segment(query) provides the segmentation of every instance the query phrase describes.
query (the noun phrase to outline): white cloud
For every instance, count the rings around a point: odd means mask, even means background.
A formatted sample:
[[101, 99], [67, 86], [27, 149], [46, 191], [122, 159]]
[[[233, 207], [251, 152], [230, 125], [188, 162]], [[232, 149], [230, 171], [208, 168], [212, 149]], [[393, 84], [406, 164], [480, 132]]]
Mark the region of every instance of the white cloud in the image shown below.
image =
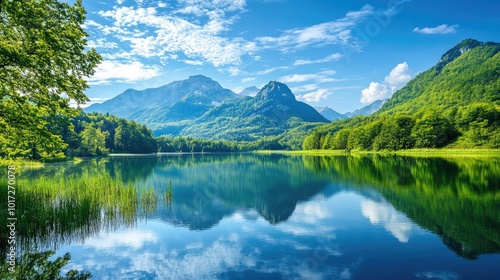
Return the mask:
[[198, 60], [181, 60], [185, 63], [191, 65], [203, 65], [203, 62]]
[[310, 80], [316, 79], [319, 76], [316, 74], [294, 74], [290, 75], [282, 76], [279, 80], [280, 82], [287, 83], [297, 83], [304, 82]]
[[295, 87], [292, 87], [291, 90], [294, 93], [299, 93], [311, 91], [315, 90], [319, 87], [318, 86], [317, 84], [307, 84], [299, 86]]
[[103, 49], [114, 49], [118, 48], [118, 45], [114, 42], [109, 42], [102, 38], [98, 38], [96, 41], [92, 40], [89, 40], [87, 44], [87, 45], [90, 48]]
[[231, 76], [237, 76], [241, 73], [241, 69], [240, 69], [236, 67], [229, 67], [227, 70], [227, 71], [230, 75]]
[[387, 84], [391, 91], [391, 93], [393, 93], [397, 90], [404, 86], [408, 82], [412, 79], [412, 77], [411, 72], [407, 63], [405, 62], [399, 64], [393, 69], [392, 69], [389, 75], [385, 77], [385, 83]]
[[436, 27], [432, 28], [427, 27], [423, 28], [416, 27], [413, 31], [417, 33], [419, 33], [429, 35], [433, 35], [437, 34], [441, 35], [448, 34], [452, 34], [457, 33], [458, 25], [452, 25], [450, 26], [446, 24], [443, 24]]
[[299, 49], [304, 47], [330, 45], [333, 44], [346, 44], [353, 40], [353, 36], [351, 30], [357, 25], [375, 13], [374, 8], [369, 5], [365, 5], [360, 10], [348, 12], [345, 17], [337, 20], [315, 25], [301, 29], [293, 29], [284, 31], [282, 35], [278, 37], [273, 37], [267, 36], [257, 38], [257, 41], [265, 48], [275, 48], [286, 51]]
[[371, 82], [369, 87], [362, 90], [362, 93], [361, 102], [367, 104], [374, 102], [374, 101], [386, 98], [388, 95], [389, 91], [386, 85], [375, 82]]
[[318, 102], [323, 99], [325, 99], [330, 95], [333, 93], [330, 90], [326, 89], [318, 89], [318, 90], [302, 95], [298, 96], [299, 98], [307, 102]]
[[269, 74], [278, 70], [286, 70], [290, 68], [291, 67], [285, 66], [280, 66], [278, 67], [273, 67], [265, 70], [259, 71], [255, 74], [258, 75], [265, 75]]
[[160, 69], [155, 66], [145, 66], [142, 62], [136, 61], [122, 63], [122, 62], [115, 61], [105, 60], [97, 67], [96, 72], [93, 77], [87, 78], [90, 85], [108, 84], [112, 81], [121, 82], [132, 83], [137, 81], [150, 79], [160, 75]]
[[279, 81], [285, 83], [297, 83], [304, 82], [312, 80], [314, 80], [318, 83], [319, 83], [333, 82], [337, 80], [332, 78], [328, 77], [333, 75], [337, 72], [333, 70], [326, 70], [316, 74], [295, 74], [283, 76], [279, 78]]
[[93, 20], [89, 20], [87, 19], [83, 25], [82, 27], [84, 28], [95, 27], [100, 28], [104, 27], [102, 25], [98, 23]]
[[338, 60], [343, 57], [343, 55], [339, 53], [335, 53], [324, 58], [316, 60], [296, 60], [293, 65], [296, 66], [306, 65], [311, 64], [324, 63], [329, 62], [333, 60]]
[[154, 232], [134, 230], [127, 232], [116, 232], [110, 233], [105, 236], [90, 238], [85, 241], [86, 245], [92, 247], [99, 249], [106, 249], [115, 248], [119, 246], [123, 246], [130, 247], [136, 249], [143, 247], [147, 243], [155, 243], [158, 241], [158, 237]]
[[256, 78], [245, 78], [240, 81], [243, 83], [247, 83], [252, 82], [256, 80]]
[[[78, 106], [81, 108], [85, 108], [90, 106], [96, 103], [101, 103], [106, 101], [110, 99], [111, 98], [88, 98], [91, 100], [85, 103]], [[76, 108], [77, 106], [77, 105], [76, 101], [72, 100], [70, 100], [69, 105], [72, 107]]]
[[[234, 19], [228, 16], [226, 12], [233, 12], [241, 10], [246, 5], [245, 1], [231, 1], [227, 0], [211, 1], [203, 1], [185, 0], [180, 3], [186, 5], [181, 9], [168, 14], [159, 14], [154, 7], [143, 8], [125, 7], [117, 7], [113, 10], [107, 11], [99, 11], [99, 15], [111, 21], [113, 26], [108, 26], [101, 28], [103, 33], [114, 36], [123, 43], [127, 43], [131, 54], [138, 57], [155, 58], [163, 58], [170, 54], [180, 53], [187, 57], [187, 61], [203, 61], [218, 67], [225, 65], [237, 65], [241, 63], [241, 56], [253, 49], [251, 45], [246, 44], [241, 38], [226, 38], [220, 34], [227, 31], [233, 23]], [[202, 19], [191, 22], [179, 16], [180, 13], [187, 13], [198, 14]], [[133, 27], [134, 31], [130, 31]]]
[[385, 78], [383, 83], [371, 82], [368, 88], [363, 89], [361, 93], [361, 102], [367, 104], [371, 103], [377, 100], [388, 98], [396, 91], [402, 87], [408, 82], [412, 79], [411, 71], [408, 64], [404, 62], [397, 65]]
[[387, 204], [383, 203], [376, 202], [371, 200], [364, 200], [361, 204], [362, 215], [370, 220], [371, 224], [377, 225], [378, 224], [382, 224], [387, 231], [388, 231], [397, 239], [402, 243], [407, 243], [411, 237], [412, 231], [412, 226], [411, 222], [407, 217], [400, 213], [391, 206]]

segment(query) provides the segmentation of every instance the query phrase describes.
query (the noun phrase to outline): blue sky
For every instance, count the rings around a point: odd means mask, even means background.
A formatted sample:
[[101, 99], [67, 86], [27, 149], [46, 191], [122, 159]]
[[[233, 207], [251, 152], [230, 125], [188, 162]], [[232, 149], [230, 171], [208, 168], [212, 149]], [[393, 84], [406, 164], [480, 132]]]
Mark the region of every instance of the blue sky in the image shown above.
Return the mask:
[[290, 87], [298, 99], [314, 106], [328, 106], [341, 113], [352, 111], [381, 98], [386, 98], [417, 74], [435, 65], [443, 53], [464, 39], [473, 38], [482, 41], [500, 42], [500, 2], [496, 0], [477, 1], [425, 0], [392, 0], [388, 1], [326, 0], [174, 0], [168, 1], [146, 0], [115, 0], [111, 1], [83, 0], [84, 5], [87, 10], [87, 20], [84, 27], [89, 34], [88, 44], [102, 54], [103, 59], [94, 76], [88, 79], [90, 87], [86, 92], [92, 102], [100, 102], [118, 95], [128, 88], [141, 89], [156, 87], [197, 74], [208, 76], [236, 92], [253, 85], [261, 87], [271, 80], [283, 81]]

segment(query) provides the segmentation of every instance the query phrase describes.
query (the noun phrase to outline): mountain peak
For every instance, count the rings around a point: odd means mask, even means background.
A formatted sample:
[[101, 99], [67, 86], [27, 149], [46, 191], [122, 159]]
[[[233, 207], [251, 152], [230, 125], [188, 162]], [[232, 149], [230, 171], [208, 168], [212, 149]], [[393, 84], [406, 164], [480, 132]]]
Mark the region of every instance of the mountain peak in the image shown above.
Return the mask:
[[203, 75], [199, 74], [197, 75], [189, 76], [188, 81], [213, 81], [212, 79]]
[[255, 97], [260, 90], [256, 87], [255, 86], [251, 86], [246, 88], [239, 93], [239, 95], [246, 96], [248, 96]]
[[454, 60], [466, 52], [478, 46], [485, 44], [474, 39], [466, 39], [461, 42], [448, 51], [442, 56], [440, 60], [436, 66], [437, 71], [441, 71], [441, 69]]
[[255, 97], [255, 99], [259, 101], [264, 100], [291, 100], [296, 101], [295, 96], [288, 87], [287, 85], [276, 81], [272, 81], [267, 84], [267, 85], [263, 87], [260, 91]]

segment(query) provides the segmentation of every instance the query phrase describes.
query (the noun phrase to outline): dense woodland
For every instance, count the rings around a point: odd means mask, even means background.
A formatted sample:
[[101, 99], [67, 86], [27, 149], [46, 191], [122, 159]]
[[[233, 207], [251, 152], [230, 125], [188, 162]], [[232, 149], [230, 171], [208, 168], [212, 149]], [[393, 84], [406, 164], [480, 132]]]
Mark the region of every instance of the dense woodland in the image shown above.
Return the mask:
[[303, 149], [381, 150], [395, 150], [417, 148], [439, 148], [444, 147], [467, 148], [500, 148], [500, 43], [481, 43], [470, 39], [464, 41], [446, 53], [435, 67], [420, 74], [393, 95], [377, 113], [369, 117], [361, 117], [335, 122], [318, 128], [304, 140]]

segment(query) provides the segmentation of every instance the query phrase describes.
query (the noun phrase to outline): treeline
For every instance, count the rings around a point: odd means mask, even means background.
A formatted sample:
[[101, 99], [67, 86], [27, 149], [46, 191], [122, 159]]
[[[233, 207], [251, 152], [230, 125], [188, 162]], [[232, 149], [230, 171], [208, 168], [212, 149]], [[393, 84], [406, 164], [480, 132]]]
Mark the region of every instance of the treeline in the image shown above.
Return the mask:
[[82, 114], [72, 120], [70, 125], [65, 127], [60, 134], [67, 145], [65, 152], [65, 156], [87, 156], [104, 155], [110, 152], [123, 153], [121, 152], [134, 153], [152, 153], [157, 151], [157, 144], [155, 139], [153, 138], [152, 131], [144, 125], [139, 124], [133, 121], [129, 121], [109, 114], [89, 113], [91, 114]]
[[82, 113], [75, 117], [64, 117], [60, 116], [50, 121], [47, 130], [52, 134], [47, 136], [53, 140], [49, 142], [41, 142], [33, 138], [22, 141], [18, 137], [16, 145], [12, 145], [11, 142], [4, 142], [0, 141], [0, 158], [11, 158], [48, 159], [81, 156], [96, 156], [105, 155], [111, 152], [144, 153], [152, 153], [157, 151], [157, 144], [150, 129], [143, 125], [107, 114], [92, 113], [88, 114]]
[[158, 152], [199, 152], [203, 153], [218, 152], [240, 152], [256, 150], [284, 150], [291, 148], [285, 144], [277, 137], [268, 137], [260, 139], [256, 141], [238, 141], [216, 140], [199, 139], [187, 136], [188, 137], [178, 136], [163, 136], [156, 138], [156, 140], [158, 147]]
[[419, 114], [411, 115], [399, 112], [391, 115], [387, 114], [373, 117], [361, 117], [337, 122], [318, 128], [303, 141], [303, 149], [307, 150], [314, 149], [355, 150], [396, 150], [416, 148], [439, 148], [443, 147], [468, 148], [500, 148], [500, 107], [490, 103], [475, 103], [468, 106], [458, 107], [452, 107], [442, 112], [437, 108], [431, 108]]

